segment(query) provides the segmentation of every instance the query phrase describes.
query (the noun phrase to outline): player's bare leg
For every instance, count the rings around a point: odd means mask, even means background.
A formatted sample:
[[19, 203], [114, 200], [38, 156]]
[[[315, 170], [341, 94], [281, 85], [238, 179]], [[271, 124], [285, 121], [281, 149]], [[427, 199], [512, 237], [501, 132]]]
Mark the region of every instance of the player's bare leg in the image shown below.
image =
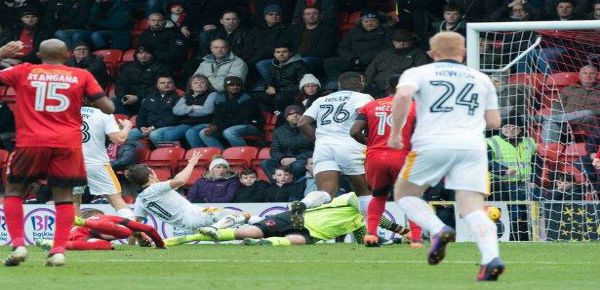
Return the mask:
[[394, 189], [394, 194], [396, 202], [402, 211], [407, 215], [408, 219], [413, 221], [433, 234], [431, 238], [431, 246], [429, 251], [428, 260], [429, 264], [434, 265], [438, 264], [445, 256], [445, 248], [448, 243], [454, 241], [455, 237], [455, 233], [453, 229], [445, 225], [437, 216], [428, 205], [421, 197], [424, 192], [428, 187], [427, 185], [418, 185], [402, 179], [398, 177]]
[[69, 232], [74, 220], [75, 210], [73, 203], [73, 199], [72, 188], [68, 187], [61, 187], [53, 186], [52, 191], [55, 204], [56, 214], [56, 225], [53, 246], [49, 254], [46, 264], [46, 266], [63, 266], [65, 263], [64, 253]]
[[81, 216], [81, 210], [82, 198], [82, 194], [73, 194], [73, 203], [75, 210], [75, 215], [77, 216]]
[[499, 257], [499, 250], [496, 225], [490, 220], [484, 209], [484, 195], [477, 192], [461, 190], [456, 190], [456, 200], [458, 208], [460, 212], [476, 240], [476, 242], [481, 253], [481, 265], [480, 270], [477, 276], [477, 280], [482, 281], [492, 281], [497, 280], [499, 275], [504, 271], [504, 264]]
[[123, 199], [121, 193], [117, 193], [109, 195], [104, 195], [104, 196], [112, 207], [115, 209], [117, 216], [118, 216], [132, 220], [135, 220], [135, 216], [134, 216], [133, 212], [127, 204]]
[[329, 170], [327, 171], [323, 171], [316, 174], [315, 177], [317, 184], [318, 189], [326, 192], [330, 194], [331, 198], [335, 198], [336, 195], [339, 189], [339, 185], [340, 171]]
[[4, 264], [6, 266], [17, 266], [26, 259], [28, 253], [25, 246], [24, 237], [23, 208], [23, 198], [26, 187], [26, 184], [19, 183], [15, 184], [11, 183], [7, 183], [5, 193], [6, 195], [4, 201], [4, 213], [6, 221], [7, 230], [12, 238], [12, 242], [13, 250], [9, 256], [5, 259]]
[[350, 182], [352, 186], [354, 191], [358, 197], [359, 203], [359, 210], [366, 218], [367, 214], [367, 209], [370, 201], [372, 197], [372, 193], [370, 190], [365, 178], [364, 173], [359, 175], [347, 175], [347, 177]]

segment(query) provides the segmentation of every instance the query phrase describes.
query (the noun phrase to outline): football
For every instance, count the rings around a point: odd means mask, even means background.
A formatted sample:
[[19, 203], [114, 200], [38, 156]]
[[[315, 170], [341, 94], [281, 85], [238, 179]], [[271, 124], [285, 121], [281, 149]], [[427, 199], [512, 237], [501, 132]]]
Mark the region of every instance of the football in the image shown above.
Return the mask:
[[501, 211], [498, 207], [492, 206], [485, 206], [484, 208], [489, 218], [493, 221], [497, 221], [500, 219], [501, 215]]

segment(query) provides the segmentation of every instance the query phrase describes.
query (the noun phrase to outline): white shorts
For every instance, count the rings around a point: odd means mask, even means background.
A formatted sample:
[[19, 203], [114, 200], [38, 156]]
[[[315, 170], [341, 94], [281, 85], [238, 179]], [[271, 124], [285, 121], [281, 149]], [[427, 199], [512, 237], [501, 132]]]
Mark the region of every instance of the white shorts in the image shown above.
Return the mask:
[[427, 185], [433, 186], [439, 183], [441, 179], [445, 177], [445, 188], [453, 190], [467, 190], [481, 193], [488, 195], [490, 191], [489, 182], [488, 165], [487, 152], [480, 150], [426, 150], [419, 152], [411, 151], [407, 157], [405, 165], [398, 176], [404, 180], [416, 184], [420, 186]]
[[[117, 177], [109, 163], [104, 164], [86, 164], [87, 178], [88, 185], [90, 192], [90, 194], [98, 196], [99, 195], [110, 195], [118, 193], [121, 193], [121, 187]], [[83, 194], [85, 187], [81, 186], [82, 187], [75, 187], [72, 194]]]
[[321, 172], [328, 171], [338, 171], [345, 175], [360, 175], [365, 173], [364, 167], [365, 153], [363, 147], [325, 144], [316, 145], [313, 155], [313, 174], [315, 175]]

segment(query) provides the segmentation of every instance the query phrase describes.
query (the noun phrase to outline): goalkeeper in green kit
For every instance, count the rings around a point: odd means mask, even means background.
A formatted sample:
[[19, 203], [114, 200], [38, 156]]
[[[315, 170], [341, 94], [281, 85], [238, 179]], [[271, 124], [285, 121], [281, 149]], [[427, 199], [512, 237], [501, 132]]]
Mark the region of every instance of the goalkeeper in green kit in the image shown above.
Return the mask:
[[[357, 196], [352, 192], [335, 198], [329, 203], [306, 210], [303, 215], [303, 226], [292, 221], [292, 212], [288, 211], [273, 215], [251, 225], [244, 226], [237, 229], [230, 228], [222, 229], [217, 229], [210, 227], [201, 228], [198, 234], [177, 237], [164, 240], [167, 247], [195, 241], [219, 241], [244, 240], [244, 244], [249, 245], [284, 246], [312, 244], [321, 240], [329, 240], [352, 232], [357, 243], [363, 243], [363, 238], [366, 233], [364, 219], [359, 210]], [[381, 228], [403, 235], [409, 233], [407, 229], [383, 217], [380, 223]]]

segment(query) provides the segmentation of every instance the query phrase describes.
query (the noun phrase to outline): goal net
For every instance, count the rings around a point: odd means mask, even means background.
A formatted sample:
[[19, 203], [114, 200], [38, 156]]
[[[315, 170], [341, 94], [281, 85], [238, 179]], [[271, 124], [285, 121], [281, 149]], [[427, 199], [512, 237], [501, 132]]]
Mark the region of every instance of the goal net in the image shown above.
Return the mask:
[[556, 22], [474, 23], [468, 25], [467, 54], [467, 64], [489, 75], [497, 89], [503, 127], [499, 130], [489, 130], [486, 134], [491, 158], [490, 173], [492, 195], [488, 196], [488, 201], [506, 201], [510, 220], [510, 241], [539, 241], [600, 240], [600, 215], [598, 199], [600, 188], [600, 171], [594, 168], [593, 159], [600, 146], [600, 82], [596, 81], [600, 61], [600, 26], [597, 21]]

